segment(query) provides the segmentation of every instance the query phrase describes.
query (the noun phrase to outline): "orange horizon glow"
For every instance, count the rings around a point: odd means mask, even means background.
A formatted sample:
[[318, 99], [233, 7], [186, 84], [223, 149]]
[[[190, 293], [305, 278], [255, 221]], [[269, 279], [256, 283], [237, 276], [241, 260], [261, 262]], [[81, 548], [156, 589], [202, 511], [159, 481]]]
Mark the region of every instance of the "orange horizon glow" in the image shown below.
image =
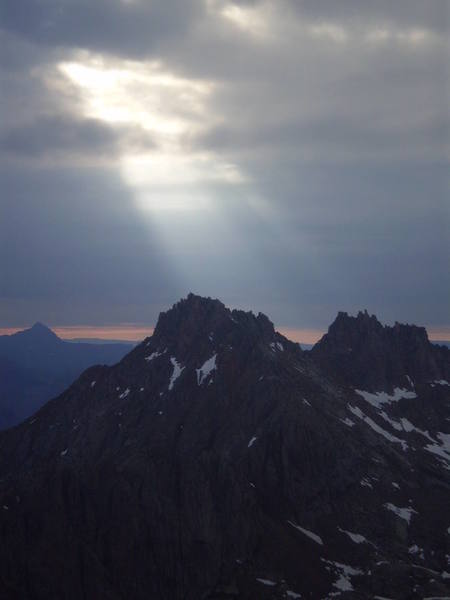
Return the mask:
[[[66, 340], [82, 338], [83, 339], [99, 339], [138, 342], [153, 334], [154, 327], [150, 326], [127, 324], [120, 324], [116, 325], [109, 325], [95, 326], [85, 325], [63, 326], [49, 326], [60, 338]], [[327, 332], [321, 329], [278, 327], [277, 331], [292, 341], [299, 343], [310, 344], [314, 344]], [[432, 326], [426, 328], [430, 340], [435, 342], [444, 341], [450, 341], [450, 326]], [[0, 335], [10, 335], [23, 330], [28, 327], [0, 327]]]
[[[140, 341], [153, 334], [154, 328], [150, 326], [139, 326], [127, 324], [121, 325], [93, 326], [86, 325], [64, 326], [48, 326], [59, 338], [67, 340], [76, 339], [97, 339], [127, 341]], [[8, 328], [0, 328], [0, 335], [10, 335], [23, 330], [28, 327], [12, 327]]]
[[276, 328], [276, 330], [290, 340], [298, 343], [309, 344], [314, 344], [324, 335], [325, 331], [316, 329], [302, 329], [279, 327], [281, 328]]

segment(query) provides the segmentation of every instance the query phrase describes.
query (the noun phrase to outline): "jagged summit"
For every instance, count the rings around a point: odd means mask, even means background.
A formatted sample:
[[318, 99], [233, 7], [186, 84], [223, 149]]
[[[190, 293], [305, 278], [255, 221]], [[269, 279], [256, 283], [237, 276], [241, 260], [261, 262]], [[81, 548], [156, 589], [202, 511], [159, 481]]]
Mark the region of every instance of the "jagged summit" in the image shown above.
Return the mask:
[[220, 300], [203, 297], [191, 293], [185, 298], [180, 300], [176, 303], [167, 311], [160, 313], [154, 332], [153, 337], [160, 339], [165, 338], [172, 339], [176, 336], [191, 336], [196, 337], [204, 330], [211, 330], [219, 327], [225, 320], [229, 320], [231, 313]]
[[398, 336], [407, 336], [413, 335], [421, 339], [425, 342], [428, 342], [428, 336], [425, 328], [412, 324], [395, 322], [394, 326], [385, 325], [380, 322], [376, 315], [368, 313], [367, 309], [358, 311], [356, 317], [349, 315], [347, 312], [339, 311], [337, 317], [329, 327], [328, 332], [325, 336], [338, 338], [340, 336], [351, 335], [368, 336], [376, 334], [381, 334], [381, 332], [390, 332]]
[[375, 315], [369, 315], [367, 311], [360, 311], [355, 318], [344, 312], [339, 312], [335, 320], [330, 326], [327, 332], [310, 352], [322, 367], [335, 376], [362, 389], [383, 390], [391, 390], [397, 385], [408, 387], [410, 378], [422, 382], [433, 381], [444, 371], [448, 376], [448, 365], [450, 354], [443, 350], [439, 350], [430, 342], [425, 328], [414, 325], [396, 323], [392, 326], [382, 324]]
[[274, 326], [267, 316], [261, 313], [256, 316], [251, 311], [247, 312], [240, 310], [229, 310], [220, 300], [201, 296], [190, 293], [187, 297], [179, 301], [169, 310], [160, 314], [154, 333], [154, 337], [189, 335], [196, 336], [201, 333], [219, 330], [231, 322], [245, 327], [254, 332], [258, 331], [262, 335], [275, 335]]
[[160, 314], [153, 336], [147, 342], [157, 350], [168, 348], [180, 360], [186, 360], [193, 355], [202, 356], [213, 348], [216, 352], [232, 348], [250, 351], [262, 346], [269, 348], [271, 344], [284, 343], [288, 346], [297, 346], [275, 331], [274, 326], [267, 316], [261, 313], [257, 315], [253, 313], [235, 309], [231, 310], [218, 300], [207, 297], [202, 297], [191, 293], [185, 298], [174, 304], [172, 308]]

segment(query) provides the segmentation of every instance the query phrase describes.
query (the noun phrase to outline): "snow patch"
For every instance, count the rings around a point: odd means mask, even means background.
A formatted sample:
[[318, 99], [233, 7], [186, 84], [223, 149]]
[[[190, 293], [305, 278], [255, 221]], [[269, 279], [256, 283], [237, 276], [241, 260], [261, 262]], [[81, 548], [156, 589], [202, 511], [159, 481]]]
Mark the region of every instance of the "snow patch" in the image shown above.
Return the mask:
[[277, 350], [284, 351], [284, 347], [282, 343], [280, 342], [274, 342], [270, 343], [271, 350], [273, 351]]
[[60, 456], [62, 456], [62, 457], [66, 455], [68, 451], [68, 448], [66, 448], [66, 449], [60, 452]]
[[308, 406], [311, 407], [311, 405], [309, 401], [307, 399], [303, 398], [303, 403]]
[[293, 591], [287, 589], [286, 594], [289, 598], [295, 598], [293, 599], [301, 598], [301, 595]]
[[348, 406], [349, 410], [356, 416], [362, 420], [377, 433], [381, 435], [390, 442], [397, 443], [401, 444], [403, 450], [405, 451], [408, 449], [408, 445], [405, 441], [398, 438], [394, 436], [382, 428], [369, 417], [362, 412], [358, 407], [352, 407], [349, 403]]
[[363, 478], [360, 482], [360, 485], [364, 487], [369, 487], [369, 488], [373, 489], [373, 487], [369, 480], [367, 478]]
[[436, 384], [434, 385], [450, 386], [450, 383], [448, 381], [441, 379], [443, 380], [434, 380], [432, 383]]
[[146, 357], [145, 358], [146, 361], [149, 362], [162, 355], [167, 351], [165, 350], [161, 351], [154, 351], [153, 353]]
[[95, 380], [91, 382], [90, 387], [92, 388], [96, 385], [96, 381]]
[[368, 543], [368, 541], [363, 535], [344, 530], [339, 527], [339, 531], [346, 534], [354, 543], [359, 544], [364, 543]]
[[251, 438], [248, 444], [248, 448], [252, 448], [251, 447], [257, 439], [257, 437], [255, 436]]
[[403, 417], [398, 421], [396, 421], [391, 418], [382, 410], [379, 415], [397, 431], [402, 431], [408, 433], [415, 432], [419, 434], [433, 442], [436, 442], [430, 435], [428, 431], [425, 431], [418, 428], [407, 419]]
[[415, 432], [427, 438], [431, 441], [434, 441], [432, 437], [430, 435], [428, 431], [425, 431], [418, 428], [414, 425], [407, 419], [402, 417], [400, 420], [401, 425], [404, 431], [409, 433], [414, 431]]
[[414, 544], [408, 548], [408, 553], [412, 555], [416, 555], [423, 560], [424, 560], [424, 550], [421, 548], [416, 544]]
[[169, 382], [168, 391], [172, 390], [175, 382], [178, 379], [185, 367], [181, 367], [181, 365], [177, 360], [175, 357], [171, 357], [170, 360], [172, 364], [173, 368], [172, 374]]
[[392, 402], [396, 402], [403, 398], [410, 399], [418, 397], [415, 392], [402, 388], [394, 388], [392, 396], [383, 391], [373, 393], [361, 390], [355, 389], [355, 392], [362, 397], [369, 403], [373, 406], [377, 408], [381, 408], [383, 404], [391, 404]]
[[362, 570], [337, 562], [325, 560], [325, 562], [332, 566], [337, 571], [339, 576], [337, 580], [333, 583], [333, 587], [334, 587], [343, 592], [348, 591], [353, 591], [353, 587], [350, 578], [356, 575], [363, 575], [364, 573]]
[[255, 578], [257, 579], [255, 580], [264, 585], [269, 586], [273, 586], [277, 585], [277, 583], [271, 580], [259, 578]]
[[356, 424], [350, 418], [346, 417], [345, 419], [340, 419], [340, 421], [344, 423], [346, 425], [350, 427], [352, 427]]
[[416, 510], [408, 507], [401, 508], [396, 506], [391, 503], [386, 503], [382, 506], [394, 513], [401, 518], [407, 521], [408, 525], [410, 523], [411, 517], [413, 513], [418, 514]]
[[439, 441], [433, 440], [434, 444], [429, 444], [424, 448], [428, 451], [438, 456], [442, 459], [444, 459], [448, 464], [444, 466], [448, 469], [450, 469], [450, 434], [439, 432], [436, 434]]
[[215, 354], [207, 360], [205, 362], [199, 369], [196, 369], [197, 376], [197, 380], [198, 386], [202, 384], [216, 368], [216, 362], [217, 354]]
[[316, 543], [323, 546], [323, 542], [320, 536], [308, 530], [301, 527], [293, 522], [289, 520], [288, 519], [288, 524], [295, 528], [311, 539]]
[[128, 387], [123, 393], [119, 395], [119, 399], [123, 399], [127, 397], [130, 393], [130, 389]]

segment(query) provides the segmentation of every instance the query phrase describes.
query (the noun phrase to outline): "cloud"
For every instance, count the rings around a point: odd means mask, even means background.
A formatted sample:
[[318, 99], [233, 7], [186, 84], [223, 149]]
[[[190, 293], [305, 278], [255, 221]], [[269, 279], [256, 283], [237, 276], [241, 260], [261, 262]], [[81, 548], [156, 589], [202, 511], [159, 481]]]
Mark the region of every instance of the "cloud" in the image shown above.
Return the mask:
[[199, 0], [166, 0], [162, 2], [126, 2], [119, 0], [79, 0], [75, 2], [68, 0], [25, 0], [24, 2], [5, 3], [2, 10], [2, 27], [38, 45], [71, 48], [83, 48], [91, 50], [131, 56], [144, 56], [161, 45], [167, 44], [174, 38], [184, 34], [195, 21], [204, 11], [204, 3]]
[[9, 163], [1, 174], [2, 247], [0, 308], [12, 324], [34, 306], [67, 320], [154, 321], [158, 307], [189, 290], [219, 296], [229, 303], [267, 311], [281, 326], [325, 327], [339, 308], [352, 311], [366, 307], [384, 318], [443, 324], [448, 318], [448, 291], [444, 285], [450, 239], [447, 178], [449, 136], [446, 2], [401, 0], [397, 2], [255, 0], [251, 1], [191, 0], [145, 2], [113, 0], [7, 2], [2, 19], [0, 70], [2, 124], [0, 150]]
[[42, 160], [51, 160], [58, 163], [70, 161], [88, 161], [92, 166], [92, 161], [106, 157], [111, 158], [121, 151], [144, 151], [154, 149], [155, 145], [148, 133], [135, 127], [122, 127], [118, 129], [107, 125], [100, 120], [75, 118], [71, 115], [60, 114], [38, 118], [30, 123], [26, 123], [0, 132], [0, 153], [5, 157], [38, 158]]

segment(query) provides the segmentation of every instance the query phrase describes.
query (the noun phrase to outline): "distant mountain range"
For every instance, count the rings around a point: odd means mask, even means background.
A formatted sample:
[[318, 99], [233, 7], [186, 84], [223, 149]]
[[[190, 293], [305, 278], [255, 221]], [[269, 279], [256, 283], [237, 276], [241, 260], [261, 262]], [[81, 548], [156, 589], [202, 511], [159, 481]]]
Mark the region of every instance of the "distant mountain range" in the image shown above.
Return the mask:
[[37, 322], [32, 328], [10, 335], [0, 336], [0, 429], [7, 428], [20, 422], [38, 409], [48, 400], [64, 391], [86, 368], [95, 364], [111, 365], [119, 361], [134, 345], [125, 343], [107, 344], [70, 343], [62, 340], [46, 326]]
[[69, 389], [17, 427], [0, 433], [0, 597], [15, 600], [91, 599], [107, 600], [191, 600], [388, 599], [449, 598], [450, 589], [450, 350], [430, 343], [424, 328], [408, 325], [385, 326], [364, 311], [353, 317], [341, 312], [320, 342], [308, 353], [275, 331], [266, 315], [227, 309], [219, 300], [190, 295], [160, 315], [155, 332], [115, 365], [90, 367]]

